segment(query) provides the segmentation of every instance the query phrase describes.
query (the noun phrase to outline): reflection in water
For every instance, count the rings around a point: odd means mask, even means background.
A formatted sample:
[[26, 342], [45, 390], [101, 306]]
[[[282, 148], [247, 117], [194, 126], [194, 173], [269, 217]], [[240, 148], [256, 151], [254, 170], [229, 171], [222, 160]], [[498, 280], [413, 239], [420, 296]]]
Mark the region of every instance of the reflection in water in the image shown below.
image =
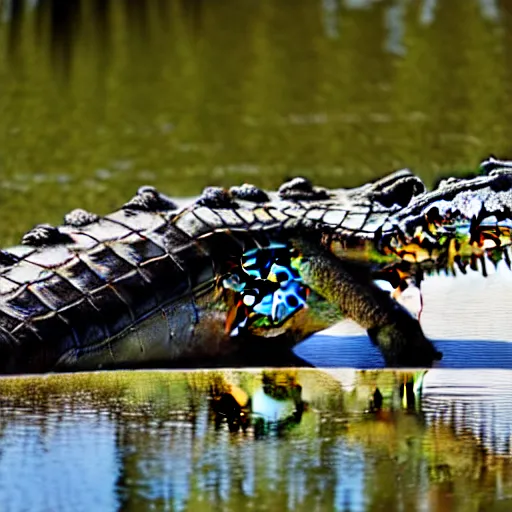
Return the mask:
[[[12, 56], [19, 44], [19, 40], [22, 36], [20, 29], [28, 10], [36, 11], [36, 22], [41, 30], [43, 25], [47, 26], [52, 52], [57, 64], [69, 68], [74, 47], [80, 36], [83, 14], [85, 8], [81, 0], [2, 0], [2, 20], [9, 23], [9, 45], [6, 50]], [[404, 17], [412, 4], [420, 4], [418, 21], [427, 26], [435, 22], [439, 6], [437, 0], [393, 0], [384, 7], [383, 22], [387, 32], [384, 48], [391, 53], [402, 54], [406, 51], [403, 42], [405, 23]], [[151, 36], [149, 25], [153, 9], [157, 9], [161, 23], [168, 24], [174, 2], [170, 0], [159, 0], [153, 8], [147, 2], [123, 0], [120, 4], [127, 22], [133, 33], [147, 38]], [[337, 39], [340, 35], [339, 23], [343, 13], [347, 11], [372, 8], [377, 2], [372, 0], [319, 0], [323, 15], [324, 31], [326, 38]], [[109, 35], [113, 28], [111, 16], [112, 8], [108, 0], [96, 0], [90, 3], [90, 12], [96, 26], [96, 32], [104, 51], [108, 50]], [[200, 38], [201, 20], [204, 8], [202, 0], [189, 0], [180, 4], [184, 16], [189, 18], [194, 36]], [[495, 0], [473, 0], [478, 8], [480, 17], [497, 23], [500, 19], [500, 8]]]
[[388, 33], [388, 37], [386, 38], [385, 49], [389, 52], [398, 55], [403, 55], [407, 52], [403, 42], [404, 34], [404, 17], [406, 9], [405, 1], [399, 1], [394, 5], [390, 6], [387, 10], [385, 18], [386, 26]]
[[510, 372], [469, 373], [443, 370], [413, 373], [377, 371], [330, 370], [294, 370], [189, 372], [123, 372], [3, 379], [0, 394], [0, 500], [10, 510], [89, 509], [116, 510], [164, 509], [193, 510], [210, 506], [237, 511], [242, 505], [283, 510], [319, 509], [326, 510], [434, 510], [445, 500], [465, 510], [483, 509], [509, 497], [512, 490], [512, 464], [510, 441], [512, 422]]
[[512, 425], [510, 419], [510, 397], [507, 381], [510, 372], [496, 372], [488, 370], [479, 370], [476, 378], [474, 370], [461, 370], [455, 373], [441, 370], [429, 375], [427, 388], [423, 394], [422, 407], [427, 424], [436, 425], [443, 428], [453, 429], [454, 436], [460, 435], [466, 430], [470, 430], [483, 448], [491, 453], [499, 455], [511, 455]]
[[[495, 22], [499, 21], [500, 17], [500, 10], [497, 3], [497, 0], [477, 0], [478, 6], [480, 10], [480, 15], [485, 19]], [[435, 21], [436, 13], [439, 8], [438, 4], [438, 0], [424, 0], [422, 6], [420, 19], [423, 24], [429, 25]]]
[[324, 31], [327, 38], [332, 39], [338, 39], [340, 34], [339, 21], [340, 0], [322, 0], [322, 4], [324, 27]]
[[250, 397], [240, 388], [232, 384], [228, 385], [226, 389], [212, 389], [213, 404], [212, 409], [215, 419], [215, 424], [218, 429], [225, 418], [231, 432], [237, 432], [241, 427], [244, 432], [253, 424], [255, 437], [260, 437], [274, 431], [281, 435], [289, 429], [300, 424], [303, 413], [307, 405], [302, 398], [302, 386], [298, 383], [295, 371], [263, 371], [260, 383], [252, 392]]

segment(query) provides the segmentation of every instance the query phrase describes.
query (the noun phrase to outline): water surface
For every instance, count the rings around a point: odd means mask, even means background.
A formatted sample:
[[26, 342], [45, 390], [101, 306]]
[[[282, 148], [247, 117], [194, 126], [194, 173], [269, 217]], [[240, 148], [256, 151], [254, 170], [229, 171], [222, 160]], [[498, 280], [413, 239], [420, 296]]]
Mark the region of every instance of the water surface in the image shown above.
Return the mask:
[[300, 173], [326, 186], [354, 186], [401, 167], [410, 167], [431, 184], [441, 175], [467, 173], [491, 153], [501, 157], [512, 156], [510, 137], [512, 126], [512, 3], [508, 0], [393, 0], [303, 0], [290, 2], [259, 0], [204, 2], [199, 0], [115, 1], [1, 0], [0, 5], [0, 211], [0, 238], [3, 246], [18, 240], [21, 232], [40, 222], [60, 222], [64, 213], [77, 206], [103, 213], [125, 202], [141, 184], [152, 183], [171, 195], [198, 194], [205, 185], [230, 186], [247, 180], [272, 189], [286, 178]]
[[[119, 372], [10, 379], [2, 379], [0, 391], [0, 500], [5, 510], [241, 510], [327, 510], [345, 511], [506, 510], [512, 506], [511, 407], [510, 372], [490, 371], [484, 372], [437, 370], [414, 373], [382, 371], [269, 369], [249, 371]], [[414, 386], [423, 378], [423, 394], [414, 393]]]

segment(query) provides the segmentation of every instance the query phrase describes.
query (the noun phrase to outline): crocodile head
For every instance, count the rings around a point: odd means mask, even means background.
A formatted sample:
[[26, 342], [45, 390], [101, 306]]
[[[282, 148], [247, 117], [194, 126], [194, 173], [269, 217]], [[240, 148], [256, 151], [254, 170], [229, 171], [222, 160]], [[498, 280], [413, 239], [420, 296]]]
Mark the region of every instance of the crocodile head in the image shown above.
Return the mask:
[[[492, 160], [481, 164], [486, 174], [471, 178], [446, 180], [432, 191], [427, 192], [421, 181], [407, 171], [400, 171], [374, 183], [350, 190], [327, 190], [314, 187], [304, 179], [295, 179], [280, 188], [277, 198], [271, 194], [266, 206], [281, 225], [281, 235], [289, 236], [293, 247], [305, 257], [306, 267], [298, 266], [301, 280], [329, 302], [337, 304], [343, 313], [354, 319], [366, 329], [379, 346], [399, 347], [400, 355], [396, 357], [388, 350], [389, 364], [423, 364], [440, 356], [426, 342], [419, 324], [394, 303], [395, 294], [390, 298], [378, 292], [372, 285], [377, 273], [389, 272], [383, 278], [390, 281], [389, 267], [398, 275], [394, 290], [412, 283], [419, 285], [423, 270], [451, 268], [456, 264], [463, 269], [477, 257], [507, 255], [503, 248], [510, 245], [512, 221], [512, 164]], [[298, 340], [306, 332], [299, 320], [320, 312], [319, 304], [307, 297], [306, 316], [291, 310], [290, 317], [300, 326]], [[264, 298], [270, 302], [279, 298], [272, 290]], [[319, 244], [339, 261], [316, 249]], [[403, 359], [407, 345], [413, 351]], [[426, 355], [413, 359], [423, 351]], [[273, 234], [280, 237], [278, 228]], [[332, 323], [332, 317], [325, 324]]]
[[440, 183], [436, 189], [413, 198], [409, 205], [392, 215], [388, 221], [383, 225], [379, 245], [380, 250], [386, 254], [394, 254], [405, 260], [417, 263], [428, 261], [460, 261], [471, 257], [494, 254], [502, 254], [507, 257], [506, 249], [511, 243], [512, 213], [512, 164], [491, 159], [482, 163], [482, 168], [487, 174], [471, 178], [459, 179], [451, 178]]

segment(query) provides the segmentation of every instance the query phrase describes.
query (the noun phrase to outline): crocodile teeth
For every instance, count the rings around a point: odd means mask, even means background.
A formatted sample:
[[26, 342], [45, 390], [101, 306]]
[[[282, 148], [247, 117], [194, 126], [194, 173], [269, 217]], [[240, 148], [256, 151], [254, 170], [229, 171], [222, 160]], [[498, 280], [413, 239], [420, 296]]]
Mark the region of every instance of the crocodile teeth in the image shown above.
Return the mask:
[[481, 266], [481, 272], [484, 277], [487, 277], [488, 275], [486, 263], [486, 259], [484, 255], [481, 255], [478, 259], [480, 260]]
[[463, 274], [467, 274], [467, 270], [466, 268], [467, 264], [463, 262], [460, 256], [461, 255], [456, 255], [453, 260], [459, 269]]
[[511, 269], [511, 262], [509, 253], [510, 249], [509, 247], [506, 247], [503, 252], [503, 254], [504, 260], [508, 268]]
[[471, 270], [476, 271], [478, 271], [477, 258], [478, 257], [474, 254], [471, 254], [470, 261], [470, 266]]
[[470, 223], [470, 239], [469, 243], [471, 244], [480, 241], [480, 233], [478, 230], [479, 224], [480, 224], [476, 217], [477, 216], [473, 216]]

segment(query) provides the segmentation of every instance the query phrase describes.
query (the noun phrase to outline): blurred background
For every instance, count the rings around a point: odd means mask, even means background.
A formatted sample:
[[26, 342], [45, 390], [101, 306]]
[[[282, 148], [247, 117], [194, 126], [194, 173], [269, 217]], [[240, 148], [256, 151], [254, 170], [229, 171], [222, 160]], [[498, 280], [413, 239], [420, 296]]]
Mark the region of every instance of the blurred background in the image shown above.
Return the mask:
[[0, 241], [4, 245], [18, 241], [21, 232], [40, 222], [59, 223], [66, 211], [79, 206], [102, 214], [124, 203], [141, 184], [153, 184], [172, 196], [198, 194], [205, 185], [234, 185], [246, 180], [271, 189], [290, 176], [302, 174], [325, 186], [353, 186], [407, 165], [431, 185], [441, 175], [467, 173], [491, 153], [501, 157], [512, 156], [512, 1], [508, 0], [238, 0], [115, 0], [0, 0], [0, 216]]

